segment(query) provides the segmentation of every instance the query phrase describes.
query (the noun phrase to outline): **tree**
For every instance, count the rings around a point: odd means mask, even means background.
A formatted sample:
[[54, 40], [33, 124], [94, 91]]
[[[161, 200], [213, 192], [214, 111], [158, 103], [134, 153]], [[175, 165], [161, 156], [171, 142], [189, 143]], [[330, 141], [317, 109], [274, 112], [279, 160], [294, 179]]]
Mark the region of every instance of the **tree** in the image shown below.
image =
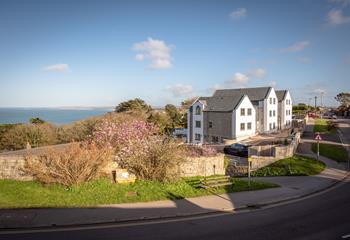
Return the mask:
[[168, 115], [172, 122], [173, 123], [171, 123], [174, 127], [180, 123], [181, 119], [181, 114], [177, 108], [177, 107], [171, 104], [167, 104], [165, 107], [166, 114]]
[[338, 94], [337, 95], [335, 98], [335, 100], [339, 102], [341, 105], [341, 106], [345, 107], [349, 107], [350, 103], [350, 93], [347, 93], [343, 92]]
[[340, 103], [340, 105], [337, 110], [339, 113], [343, 114], [345, 112], [350, 110], [350, 93], [346, 93], [344, 92], [337, 94], [336, 98], [334, 99]]
[[152, 110], [151, 106], [147, 104], [146, 103], [144, 100], [137, 98], [122, 102], [115, 108], [115, 112], [119, 112], [136, 111], [143, 111], [148, 112]]
[[29, 122], [32, 124], [42, 124], [46, 122], [44, 120], [37, 117], [35, 118], [30, 118]]
[[188, 108], [193, 104], [193, 102], [198, 98], [196, 97], [188, 99], [187, 99], [181, 102], [181, 108], [182, 110], [186, 110], [187, 112]]
[[184, 162], [184, 147], [176, 143], [174, 140], [159, 134], [159, 129], [154, 124], [144, 121], [137, 120], [126, 122], [116, 122], [105, 119], [100, 125], [94, 135], [94, 140], [99, 146], [108, 147], [114, 150], [117, 163], [120, 167], [125, 168], [136, 175], [140, 179], [149, 180], [166, 181], [176, 179], [179, 177], [178, 167], [183, 160]]

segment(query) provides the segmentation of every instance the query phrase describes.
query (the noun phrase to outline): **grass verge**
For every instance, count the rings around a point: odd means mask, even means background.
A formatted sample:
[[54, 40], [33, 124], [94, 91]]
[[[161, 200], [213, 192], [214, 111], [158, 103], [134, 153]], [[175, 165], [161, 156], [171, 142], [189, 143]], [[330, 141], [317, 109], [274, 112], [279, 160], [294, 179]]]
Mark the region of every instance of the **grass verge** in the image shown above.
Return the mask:
[[336, 127], [328, 121], [325, 119], [315, 119], [314, 132], [327, 133], [336, 133]]
[[[337, 145], [320, 143], [319, 146], [320, 155], [324, 156], [330, 159], [334, 160], [338, 162], [346, 162], [348, 157], [348, 155], [347, 151], [343, 146]], [[315, 153], [317, 153], [317, 143], [313, 143], [312, 146], [312, 151]]]
[[0, 180], [0, 208], [41, 208], [46, 207], [50, 208], [59, 207], [90, 207], [105, 204], [111, 204], [137, 202], [143, 202], [170, 199], [172, 200], [177, 199], [207, 195], [241, 191], [258, 190], [267, 188], [278, 187], [278, 185], [272, 183], [257, 181], [252, 181], [250, 189], [246, 180], [237, 179], [233, 179], [233, 185], [209, 190], [202, 189], [197, 187], [200, 177], [185, 178], [175, 183], [163, 183], [148, 181], [138, 181], [133, 184], [113, 184], [110, 180], [104, 179], [98, 180], [68, 189], [60, 185], [44, 185], [38, 182], [32, 181], [27, 182], [11, 180]]
[[314, 175], [319, 173], [323, 171], [326, 167], [324, 163], [312, 158], [301, 156], [295, 156], [280, 160], [274, 163], [264, 167], [252, 173], [253, 176], [305, 176]]

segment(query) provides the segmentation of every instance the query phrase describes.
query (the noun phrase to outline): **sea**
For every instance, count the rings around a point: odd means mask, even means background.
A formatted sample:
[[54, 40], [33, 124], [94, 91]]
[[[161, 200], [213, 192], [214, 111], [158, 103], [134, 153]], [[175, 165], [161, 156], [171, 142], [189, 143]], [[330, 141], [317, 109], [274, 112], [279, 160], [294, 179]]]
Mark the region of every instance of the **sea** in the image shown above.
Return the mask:
[[105, 108], [99, 107], [97, 108], [0, 108], [0, 124], [28, 123], [31, 118], [35, 118], [37, 117], [51, 123], [58, 125], [62, 125], [71, 123], [80, 120], [85, 119], [90, 117], [103, 115], [114, 110], [112, 107], [107, 107]]

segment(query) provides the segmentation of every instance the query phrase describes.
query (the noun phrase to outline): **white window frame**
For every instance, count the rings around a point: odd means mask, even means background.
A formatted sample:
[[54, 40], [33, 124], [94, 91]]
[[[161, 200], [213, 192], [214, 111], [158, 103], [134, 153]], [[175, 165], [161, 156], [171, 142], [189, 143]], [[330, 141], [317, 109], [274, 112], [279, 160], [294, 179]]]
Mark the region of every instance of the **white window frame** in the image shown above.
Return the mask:
[[[240, 123], [240, 131], [245, 131], [245, 123]], [[242, 127], [243, 125], [243, 129]]]

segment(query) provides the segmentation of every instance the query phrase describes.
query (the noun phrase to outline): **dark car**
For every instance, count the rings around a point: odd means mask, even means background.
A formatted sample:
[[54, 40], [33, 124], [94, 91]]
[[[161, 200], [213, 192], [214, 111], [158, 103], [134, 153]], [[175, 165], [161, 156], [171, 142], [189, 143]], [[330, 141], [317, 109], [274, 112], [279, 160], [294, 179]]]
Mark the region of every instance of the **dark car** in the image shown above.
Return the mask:
[[248, 149], [250, 145], [248, 145], [237, 143], [233, 143], [235, 144], [228, 145], [224, 147], [224, 153], [227, 154], [237, 156], [244, 157], [248, 157]]

